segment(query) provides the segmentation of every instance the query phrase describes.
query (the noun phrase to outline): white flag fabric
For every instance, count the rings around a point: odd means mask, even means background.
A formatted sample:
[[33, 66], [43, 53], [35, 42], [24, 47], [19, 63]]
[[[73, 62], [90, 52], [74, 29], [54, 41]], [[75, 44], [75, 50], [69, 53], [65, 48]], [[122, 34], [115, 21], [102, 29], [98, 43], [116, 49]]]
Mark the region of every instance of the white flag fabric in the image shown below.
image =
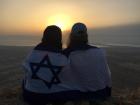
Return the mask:
[[51, 52], [47, 51], [33, 50], [29, 56], [28, 56], [23, 65], [26, 71], [25, 82], [26, 80], [25, 87], [26, 89], [33, 92], [40, 93], [52, 93], [56, 92], [63, 91], [67, 90], [62, 82], [61, 77], [59, 77], [59, 76], [63, 69], [63, 67], [67, 65], [68, 64], [68, 60], [66, 56], [65, 56], [60, 53]]
[[80, 50], [72, 51], [69, 55], [70, 64], [66, 67], [64, 69], [61, 74], [62, 77], [64, 81], [63, 82], [69, 86], [73, 87], [74, 89], [79, 90], [83, 92], [87, 92], [89, 91], [94, 92], [103, 89], [107, 87], [111, 87], [111, 73], [108, 66], [105, 56], [104, 50], [99, 48], [91, 48], [87, 50]]
[[[29, 91], [36, 93], [45, 94], [51, 94], [58, 93], [56, 99], [60, 98], [61, 97], [62, 101], [65, 98], [70, 99], [74, 99], [80, 97], [87, 96], [86, 93], [93, 93], [99, 91], [104, 94], [103, 98], [104, 97], [108, 96], [109, 92], [107, 93], [106, 94], [106, 89], [107, 87], [111, 88], [111, 74], [106, 61], [105, 55], [103, 50], [98, 48], [90, 48], [86, 50], [80, 50], [72, 51], [69, 55], [68, 57], [67, 57], [61, 53], [51, 52], [49, 51], [33, 50], [26, 59], [23, 65], [26, 71], [25, 81], [24, 84], [24, 88]], [[54, 97], [54, 95], [52, 95], [52, 100]], [[99, 95], [95, 95], [95, 97], [97, 96]], [[92, 94], [91, 97], [93, 97]], [[63, 96], [66, 95], [68, 96]], [[59, 95], [60, 92], [60, 96]]]

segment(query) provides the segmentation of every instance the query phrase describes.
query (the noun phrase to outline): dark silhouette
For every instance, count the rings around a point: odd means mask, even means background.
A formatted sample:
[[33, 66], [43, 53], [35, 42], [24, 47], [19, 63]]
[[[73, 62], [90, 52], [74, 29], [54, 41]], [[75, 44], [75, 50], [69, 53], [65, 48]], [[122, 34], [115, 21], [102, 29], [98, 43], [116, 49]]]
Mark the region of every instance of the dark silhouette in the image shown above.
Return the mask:
[[[67, 49], [64, 50], [64, 55], [65, 53], [68, 57], [70, 61], [70, 63], [69, 67], [65, 68], [67, 69], [67, 73], [65, 75], [67, 78], [65, 78], [65, 81], [71, 81], [72, 83], [73, 86], [77, 88], [80, 92], [77, 94], [80, 94], [81, 98], [81, 99], [85, 99], [89, 100], [91, 104], [96, 102], [105, 100], [109, 97], [111, 96], [111, 76], [110, 72], [103, 50], [95, 46], [88, 45], [88, 37], [87, 30], [86, 26], [82, 23], [77, 23], [72, 27], [72, 31], [71, 31], [69, 44]], [[71, 80], [69, 78], [70, 78], [69, 74], [70, 75], [72, 76]]]
[[62, 42], [61, 44], [62, 36], [61, 30], [59, 27], [52, 25], [53, 26], [49, 26], [45, 29], [41, 43], [38, 44], [29, 55], [26, 59], [23, 65], [25, 69], [26, 73], [26, 75], [23, 81], [23, 99], [31, 105], [45, 105], [48, 103], [53, 103], [53, 105], [58, 104], [63, 104], [64, 102], [62, 98], [60, 101], [59, 94], [60, 96], [62, 95], [57, 93], [60, 92], [59, 88], [64, 88], [58, 84], [62, 84], [62, 82], [59, 77], [63, 67], [67, 64], [67, 58], [62, 53]]
[[62, 42], [61, 44], [62, 36], [61, 29], [56, 26], [49, 26], [45, 29], [41, 43], [38, 44], [32, 51], [26, 59], [23, 65], [25, 69], [26, 73], [25, 77], [23, 81], [23, 94], [24, 100], [30, 104], [31, 105], [46, 105], [47, 103], [51, 103], [54, 105], [61, 105], [66, 103], [64, 102], [70, 101], [89, 100], [92, 104], [92, 101], [101, 101], [106, 99], [111, 96], [111, 78], [109, 69], [103, 52], [100, 48], [93, 46], [88, 45], [88, 38], [87, 29], [85, 25], [81, 23], [76, 23], [73, 27], [70, 36], [70, 42], [67, 49], [62, 52]]

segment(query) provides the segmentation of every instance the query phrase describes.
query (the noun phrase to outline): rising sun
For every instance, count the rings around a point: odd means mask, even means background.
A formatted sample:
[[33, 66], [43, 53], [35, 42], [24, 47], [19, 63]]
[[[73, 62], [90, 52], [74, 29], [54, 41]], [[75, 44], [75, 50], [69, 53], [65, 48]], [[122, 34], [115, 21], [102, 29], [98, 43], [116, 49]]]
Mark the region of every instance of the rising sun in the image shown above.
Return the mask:
[[61, 14], [55, 14], [57, 15], [50, 16], [47, 21], [47, 25], [55, 25], [61, 28], [62, 32], [63, 31], [69, 30], [72, 24], [72, 23], [71, 19], [69, 15]]

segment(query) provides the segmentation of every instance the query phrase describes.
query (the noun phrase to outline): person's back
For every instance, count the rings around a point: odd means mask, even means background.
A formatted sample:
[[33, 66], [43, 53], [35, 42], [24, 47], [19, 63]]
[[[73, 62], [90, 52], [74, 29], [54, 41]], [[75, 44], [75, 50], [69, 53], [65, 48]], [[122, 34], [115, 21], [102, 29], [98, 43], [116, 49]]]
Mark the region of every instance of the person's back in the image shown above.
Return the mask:
[[67, 64], [67, 58], [59, 51], [56, 52], [52, 51], [48, 51], [50, 50], [46, 48], [46, 50], [45, 51], [45, 46], [43, 50], [41, 49], [43, 48], [41, 44], [38, 45], [38, 46], [34, 48], [34, 49], [31, 53], [26, 60], [24, 64], [24, 66], [27, 72], [27, 78], [25, 78], [25, 88], [26, 90], [41, 94], [56, 92], [61, 91], [58, 89], [62, 87], [59, 84], [59, 79], [55, 78], [53, 80], [53, 77], [57, 77], [61, 71], [63, 67]]
[[[70, 67], [72, 67], [73, 68], [69, 71], [73, 74], [72, 76], [75, 81], [75, 83], [79, 89], [82, 89], [84, 91], [91, 90], [89, 91], [94, 91], [105, 88], [106, 87], [110, 87], [111, 83], [110, 82], [110, 72], [108, 67], [107, 64], [104, 54], [103, 50], [98, 48], [92, 47], [87, 45], [87, 49], [81, 50], [76, 50], [71, 52], [69, 56], [70, 62]], [[92, 81], [92, 85], [91, 83]]]
[[[101, 49], [87, 44], [87, 34], [81, 32], [79, 33], [72, 33], [71, 37], [70, 44], [66, 50], [64, 50], [65, 55], [66, 54], [70, 61], [70, 65], [64, 68], [67, 69], [63, 72], [65, 73], [64, 77], [65, 82], [70, 81], [68, 85], [80, 91], [84, 94], [84, 98], [88, 99], [92, 99], [92, 98], [96, 100], [100, 99], [104, 99], [110, 96], [111, 96], [111, 74], [106, 60], [104, 50]], [[81, 26], [81, 22], [80, 25], [80, 30], [84, 30], [84, 28], [86, 33], [86, 31], [85, 26]], [[72, 31], [78, 30], [77, 27], [75, 28], [75, 24], [73, 30]], [[79, 26], [79, 22], [78, 24], [77, 25]]]
[[61, 30], [59, 27], [55, 26], [49, 26], [45, 29], [41, 43], [38, 44], [32, 51], [26, 59], [23, 64], [25, 72], [25, 76], [23, 82], [23, 94], [24, 100], [30, 104], [31, 105], [45, 105], [50, 102], [54, 103], [56, 101], [63, 101], [63, 95], [60, 93], [63, 91], [67, 91], [67, 88], [64, 87], [62, 82], [59, 76], [64, 66], [67, 65], [68, 61], [66, 56], [62, 54], [62, 45], [61, 40], [62, 35]]

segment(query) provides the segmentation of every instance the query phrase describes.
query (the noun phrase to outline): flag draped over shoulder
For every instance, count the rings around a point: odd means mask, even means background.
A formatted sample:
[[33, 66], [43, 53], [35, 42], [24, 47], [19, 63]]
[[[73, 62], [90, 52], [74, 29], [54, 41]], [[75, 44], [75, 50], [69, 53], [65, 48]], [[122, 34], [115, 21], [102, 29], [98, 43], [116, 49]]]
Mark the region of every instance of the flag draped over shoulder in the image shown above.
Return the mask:
[[[74, 88], [79, 90], [83, 92], [88, 92], [86, 91], [94, 92], [103, 89], [107, 87], [111, 87], [111, 73], [109, 69], [105, 55], [104, 50], [103, 50], [99, 48], [93, 48], [91, 47], [85, 50], [74, 50], [70, 52], [68, 56], [70, 60], [70, 64], [66, 67], [62, 74], [63, 74], [62, 77], [64, 81], [63, 82], [67, 84], [68, 83], [68, 85], [74, 87]], [[68, 80], [69, 82], [67, 82]]]
[[26, 71], [26, 75], [24, 81], [24, 88], [29, 91], [36, 93], [43, 94], [49, 99], [51, 96], [51, 99], [55, 99], [64, 100], [64, 99], [71, 100], [86, 98], [86, 99], [95, 97], [106, 97], [110, 96], [111, 84], [111, 76], [103, 51], [100, 49], [94, 49], [90, 48], [90, 49], [83, 51], [80, 50], [71, 52], [68, 57], [67, 57], [61, 53], [51, 52], [47, 51], [35, 50], [32, 51], [25, 61], [23, 65]]
[[63, 67], [67, 65], [68, 64], [68, 60], [67, 60], [66, 56], [65, 56], [60, 53], [58, 53], [46, 51], [33, 50], [32, 52], [27, 58], [24, 63], [24, 68], [25, 68], [27, 72], [26, 71], [25, 84], [25, 88], [33, 92], [42, 93], [52, 93], [62, 91], [66, 90], [65, 89], [62, 85], [63, 85], [62, 81], [59, 76], [63, 69]]

